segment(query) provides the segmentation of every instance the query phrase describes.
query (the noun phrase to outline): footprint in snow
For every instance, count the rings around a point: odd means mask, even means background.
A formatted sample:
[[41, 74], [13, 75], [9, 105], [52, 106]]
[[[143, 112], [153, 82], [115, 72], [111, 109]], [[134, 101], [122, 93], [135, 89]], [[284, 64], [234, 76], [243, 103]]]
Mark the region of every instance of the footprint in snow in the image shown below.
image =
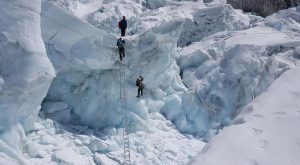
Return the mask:
[[249, 163], [246, 164], [249, 165], [258, 165], [260, 164], [256, 161], [258, 160], [252, 159], [251, 159]]
[[296, 116], [299, 117], [300, 117], [300, 110], [298, 111], [297, 112]]
[[258, 136], [262, 134], [264, 132], [262, 130], [254, 128], [252, 128], [252, 131], [253, 135]]
[[268, 141], [264, 139], [259, 139], [258, 141], [257, 139], [256, 145], [258, 149], [265, 149], [268, 145]]
[[237, 125], [246, 123], [245, 119], [242, 117], [238, 118], [234, 120], [233, 120], [231, 124], [233, 125]]
[[168, 153], [174, 156], [177, 156], [177, 153], [171, 150], [166, 150], [165, 153]]
[[276, 113], [272, 113], [272, 117], [279, 119], [284, 117], [286, 114], [285, 112], [274, 112]]
[[260, 114], [254, 114], [252, 115], [256, 118], [264, 118], [264, 116]]

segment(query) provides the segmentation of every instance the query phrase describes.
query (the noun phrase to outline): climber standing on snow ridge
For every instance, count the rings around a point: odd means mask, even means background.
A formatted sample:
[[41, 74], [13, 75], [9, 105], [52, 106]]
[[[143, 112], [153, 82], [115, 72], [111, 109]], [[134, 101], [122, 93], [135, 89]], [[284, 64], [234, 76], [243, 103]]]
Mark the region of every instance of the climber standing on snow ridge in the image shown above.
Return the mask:
[[124, 18], [120, 21], [119, 21], [118, 25], [121, 30], [121, 36], [124, 37], [125, 35], [126, 30], [127, 26], [127, 22], [125, 18], [125, 16], [122, 17]]
[[125, 44], [125, 41], [120, 37], [117, 41], [118, 50], [119, 50], [120, 61], [122, 61], [122, 58], [125, 57], [125, 46], [124, 48]]
[[145, 86], [143, 83], [143, 77], [141, 76], [138, 77], [140, 78], [137, 78], [136, 82], [136, 86], [138, 86], [138, 93], [137, 97], [139, 97], [143, 95], [143, 90]]

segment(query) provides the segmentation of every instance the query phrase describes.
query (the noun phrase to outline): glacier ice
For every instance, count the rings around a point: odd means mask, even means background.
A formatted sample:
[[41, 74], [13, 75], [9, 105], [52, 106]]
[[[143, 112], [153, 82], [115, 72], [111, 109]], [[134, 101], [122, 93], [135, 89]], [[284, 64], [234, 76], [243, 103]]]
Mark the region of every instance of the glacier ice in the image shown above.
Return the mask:
[[96, 153], [95, 156], [95, 158], [94, 159], [96, 163], [101, 164], [114, 165], [118, 165], [119, 163], [111, 159], [107, 158], [108, 157], [104, 154], [100, 154]]
[[[49, 86], [54, 75], [53, 68], [48, 58], [47, 58], [43, 42], [40, 35], [40, 19], [39, 15], [40, 11], [40, 3], [38, 0], [33, 4], [28, 4], [17, 2], [19, 1], [8, 2], [2, 1], [0, 19], [2, 24], [0, 28], [1, 32], [0, 37], [1, 54], [0, 58], [1, 64], [1, 68], [0, 68], [2, 80], [1, 86], [2, 90], [1, 95], [1, 119], [2, 123], [0, 127], [0, 130], [3, 131], [17, 123], [25, 124], [25, 129], [30, 129], [30, 125], [26, 125], [27, 119], [31, 117], [35, 120], [33, 114], [37, 114], [41, 102], [46, 93]], [[15, 10], [18, 6], [22, 7], [20, 11], [6, 13], [5, 11]], [[9, 114], [18, 114], [12, 116]], [[15, 100], [19, 100], [16, 104]], [[8, 5], [11, 8], [7, 8]]]
[[[228, 124], [237, 113], [239, 108], [245, 105], [262, 92], [282, 73], [295, 65], [295, 64], [288, 59], [289, 56], [294, 56], [295, 52], [293, 47], [294, 41], [289, 39], [288, 35], [284, 34], [279, 34], [275, 36], [271, 35], [272, 29], [268, 28], [255, 27], [249, 30], [244, 30], [244, 34], [237, 34], [227, 39], [218, 39], [223, 33], [206, 39], [192, 45], [187, 49], [183, 49], [180, 54], [177, 61], [181, 69], [184, 84], [195, 93], [195, 95], [201, 108], [198, 112], [205, 111], [208, 116], [204, 119], [211, 122], [207, 128], [220, 127]], [[199, 118], [194, 114], [190, 119], [192, 123], [199, 122]], [[258, 30], [263, 33], [270, 32], [264, 35], [255, 34]], [[191, 129], [187, 132], [195, 133], [195, 130], [202, 130], [196, 127], [198, 129]], [[210, 46], [212, 40], [217, 42]], [[200, 115], [202, 119], [206, 115]], [[259, 43], [257, 38], [261, 38]]]
[[4, 159], [11, 163], [11, 159], [18, 163], [23, 164], [27, 162], [20, 153], [21, 150], [26, 141], [24, 130], [30, 130], [33, 126], [37, 118], [38, 113], [40, 109], [40, 105], [47, 92], [51, 82], [55, 75], [53, 67], [46, 54], [45, 47], [41, 37], [40, 19], [41, 3], [39, 0], [35, 0], [31, 3], [27, 3], [23, 1], [16, 0], [8, 1], [0, 0], [0, 50], [0, 87], [1, 91], [0, 96], [0, 119], [1, 123], [0, 128], [0, 145], [1, 161]]
[[[85, 124], [96, 128], [117, 127], [121, 125], [121, 120], [119, 78], [119, 64], [117, 62], [117, 56], [115, 48], [115, 43], [116, 37], [105, 33], [91, 27], [87, 24], [82, 23], [73, 16], [65, 14], [65, 17], [69, 17], [70, 22], [61, 27], [63, 16], [57, 17], [54, 15], [62, 11], [49, 3], [44, 3], [46, 11], [42, 16], [42, 22], [46, 22], [45, 26], [42, 23], [43, 33], [43, 37], [51, 60], [56, 68], [57, 76], [51, 86], [46, 99], [47, 102], [53, 102], [62, 101], [68, 104], [72, 109], [72, 115], [80, 120], [77, 124]], [[135, 38], [129, 40], [126, 52], [125, 64], [128, 69], [127, 74], [129, 86], [127, 90], [129, 99], [128, 105], [135, 108], [130, 110], [142, 117], [144, 112], [143, 108], [139, 110], [135, 106], [136, 102], [134, 98], [136, 93], [133, 80], [139, 75], [143, 74], [149, 94], [162, 88], [168, 94], [179, 92], [184, 92], [185, 88], [180, 82], [178, 74], [179, 69], [177, 68], [174, 56], [176, 53], [176, 42], [184, 21], [180, 20], [176, 20], [172, 22], [165, 23], [146, 32]], [[70, 30], [69, 24], [81, 24], [77, 28]], [[98, 35], [93, 39], [86, 35], [91, 34], [96, 31]], [[72, 40], [68, 38], [64, 41], [65, 36], [75, 36]], [[66, 58], [57, 61], [57, 56]], [[169, 74], [161, 76], [162, 71]], [[47, 34], [52, 31], [55, 34]], [[61, 34], [59, 31], [65, 31]], [[76, 123], [76, 120], [71, 121]]]
[[[135, 35], [126, 38], [127, 42], [125, 64], [126, 70], [128, 102], [130, 132], [138, 136], [142, 132], [149, 134], [154, 133], [152, 128], [145, 122], [150, 118], [161, 119], [156, 115], [157, 111], [162, 114], [175, 125], [177, 129], [184, 133], [202, 137], [206, 140], [218, 132], [217, 130], [229, 124], [232, 119], [238, 114], [238, 109], [251, 101], [262, 92], [282, 73], [295, 65], [287, 57], [296, 53], [293, 49], [298, 42], [293, 40], [287, 33], [270, 34], [280, 30], [275, 23], [267, 27], [267, 21], [250, 15], [246, 15], [229, 7], [216, 6], [205, 9], [193, 8], [193, 12], [172, 12], [183, 19], [172, 19], [166, 12], [171, 8], [165, 7], [158, 8], [158, 12], [145, 18], [142, 22], [150, 25], [142, 27], [137, 20], [132, 28], [136, 28]], [[118, 32], [103, 26], [104, 31], [93, 28], [74, 17], [65, 13], [51, 4], [47, 4], [45, 8], [50, 9], [46, 12], [46, 16], [42, 16], [43, 38], [46, 44], [48, 54], [56, 69], [57, 77], [52, 84], [45, 101], [54, 103], [62, 101], [66, 103], [71, 109], [72, 124], [86, 125], [103, 131], [92, 130], [84, 126], [72, 127], [80, 133], [98, 134], [105, 137], [111, 135], [118, 136], [121, 123], [121, 115], [119, 101], [119, 65], [116, 51], [114, 48], [116, 37], [113, 33]], [[92, 140], [87, 143], [91, 153], [98, 152], [109, 156], [108, 160], [104, 156], [100, 160], [111, 161], [120, 162], [120, 150], [116, 148], [117, 144], [108, 143], [101, 140]], [[190, 27], [186, 24], [193, 18], [201, 23], [214, 14], [221, 18], [214, 21], [211, 28], [203, 27], [208, 32], [197, 31], [192, 42], [186, 35], [182, 37], [184, 31], [189, 33]], [[152, 152], [146, 147], [138, 146], [133, 159], [138, 163], [147, 163], [170, 162], [161, 158], [150, 161], [142, 158], [149, 153], [150, 158]], [[134, 80], [140, 74], [145, 78], [147, 97], [141, 100], [135, 98], [136, 90], [134, 86]], [[93, 24], [100, 28], [103, 24], [117, 21], [111, 10], [103, 9], [104, 15], [112, 16], [113, 20], [99, 20], [101, 24]], [[179, 36], [186, 43], [191, 42], [188, 47], [176, 50]], [[161, 23], [157, 18], [149, 19], [160, 14], [165, 14], [165, 23]], [[62, 14], [69, 22], [65, 24], [53, 12]], [[139, 143], [138, 138], [134, 136], [132, 141], [136, 147]], [[199, 16], [208, 12], [214, 13], [203, 18]], [[69, 24], [77, 24], [76, 28], [67, 26]], [[169, 127], [162, 127], [159, 129], [167, 131]], [[229, 12], [226, 18], [221, 14]], [[81, 140], [76, 140], [77, 144], [82, 144]], [[48, 17], [58, 20], [52, 22]], [[70, 35], [75, 36], [74, 38], [66, 38]], [[92, 32], [98, 36], [91, 36]], [[186, 13], [185, 17], [179, 14]], [[215, 28], [210, 34], [208, 31]], [[187, 4], [182, 7], [188, 8]], [[102, 48], [98, 49], [99, 43]], [[139, 9], [134, 11], [140, 13]], [[132, 7], [127, 10], [132, 11]], [[111, 3], [112, 6], [117, 4]]]
[[185, 21], [183, 30], [180, 35], [178, 42], [178, 46], [183, 47], [190, 45], [193, 42], [199, 41], [208, 36], [215, 33], [223, 31], [233, 31], [245, 29], [250, 26], [250, 22], [253, 18], [249, 15], [244, 15], [239, 11], [235, 10], [229, 5], [222, 6], [218, 6], [207, 8], [195, 10], [192, 14], [192, 19], [187, 18], [187, 20]]
[[298, 145], [300, 132], [296, 128], [299, 124], [299, 115], [295, 115], [297, 112], [300, 105], [298, 100], [300, 95], [298, 85], [300, 81], [298, 74], [300, 70], [298, 65], [296, 67], [284, 73], [270, 86], [266, 92], [254, 99], [254, 101], [243, 108], [241, 114], [234, 120], [243, 120], [244, 124], [238, 123], [229, 127], [226, 127], [219, 135], [215, 136], [197, 157], [188, 164], [197, 164], [201, 163], [214, 165], [225, 164], [272, 164], [277, 165], [286, 164], [288, 165], [299, 164], [299, 156], [298, 158], [299, 149]]
[[[27, 53], [28, 60], [21, 61], [20, 65], [28, 64], [28, 68], [22, 68], [20, 74], [3, 74], [2, 71], [13, 71], [14, 65], [10, 66], [5, 63], [0, 73], [0, 92], [12, 92], [15, 96], [10, 106], [21, 106], [26, 111], [16, 108], [18, 115], [10, 117], [0, 116], [4, 120], [9, 122], [10, 129], [6, 127], [0, 138], [0, 161], [28, 164], [49, 164], [53, 163], [70, 164], [119, 164], [123, 163], [122, 115], [120, 107], [120, 67], [126, 67], [126, 85], [130, 139], [133, 164], [185, 164], [202, 149], [205, 143], [222, 128], [229, 124], [240, 124], [247, 121], [242, 119], [231, 122], [239, 113], [240, 109], [266, 90], [268, 86], [284, 72], [297, 65], [299, 56], [299, 11], [295, 8], [282, 11], [265, 18], [243, 13], [227, 5], [222, 6], [216, 1], [209, 3], [173, 0], [159, 1], [114, 0], [110, 1], [102, 0], [49, 0], [35, 5], [26, 5], [16, 1], [12, 3], [27, 7], [21, 9], [26, 11], [35, 6], [39, 14], [41, 4], [41, 21], [37, 14], [29, 24], [20, 24], [21, 27], [32, 25], [39, 30], [24, 30], [34, 37], [14, 37], [15, 41], [11, 41], [6, 32], [1, 33], [2, 47], [7, 51], [1, 51], [0, 64], [3, 58], [14, 57], [10, 62], [15, 62], [15, 55]], [[126, 55], [124, 63], [119, 62], [115, 44], [119, 32], [116, 23], [122, 15], [126, 15], [130, 25], [126, 42]], [[23, 81], [11, 85], [21, 85], [27, 95], [16, 94], [9, 84], [15, 80], [13, 76], [23, 78], [37, 71], [39, 77], [29, 82]], [[140, 75], [144, 76], [146, 85], [145, 94], [140, 100], [136, 98], [135, 78]], [[1, 10], [0, 21], [9, 22], [3, 17], [6, 13]], [[19, 46], [7, 50], [6, 43]], [[146, 9], [144, 2], [153, 5]], [[56, 76], [48, 90], [55, 71]], [[32, 18], [25, 13], [22, 18]], [[47, 91], [47, 98], [41, 103]], [[0, 102], [10, 103], [1, 98]], [[5, 112], [0, 115], [12, 115]], [[56, 5], [66, 8], [68, 12]], [[26, 90], [33, 86], [33, 90]], [[14, 117], [14, 122], [9, 121]]]

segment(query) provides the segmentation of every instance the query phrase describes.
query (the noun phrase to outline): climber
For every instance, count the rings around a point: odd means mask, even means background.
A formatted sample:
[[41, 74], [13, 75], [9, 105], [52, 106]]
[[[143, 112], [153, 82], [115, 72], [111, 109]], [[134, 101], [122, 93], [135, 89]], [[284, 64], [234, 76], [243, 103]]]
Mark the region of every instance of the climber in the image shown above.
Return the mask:
[[124, 45], [125, 47], [125, 41], [120, 37], [117, 41], [118, 50], [119, 50], [120, 61], [122, 61], [122, 58], [125, 57], [125, 50]]
[[121, 30], [121, 36], [124, 37], [125, 36], [125, 32], [127, 27], [127, 22], [125, 18], [125, 16], [122, 17], [124, 18], [120, 21], [119, 21], [118, 25]]
[[136, 86], [138, 86], [138, 93], [137, 97], [139, 97], [143, 95], [143, 90], [145, 86], [143, 83], [143, 77], [141, 76], [138, 77], [140, 78], [137, 78], [136, 82]]

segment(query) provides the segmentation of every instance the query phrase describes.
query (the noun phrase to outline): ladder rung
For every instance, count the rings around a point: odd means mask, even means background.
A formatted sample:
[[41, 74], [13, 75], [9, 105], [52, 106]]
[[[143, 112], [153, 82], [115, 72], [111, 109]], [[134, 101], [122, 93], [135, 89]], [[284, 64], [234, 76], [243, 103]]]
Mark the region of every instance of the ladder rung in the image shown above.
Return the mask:
[[126, 165], [130, 165], [130, 144], [128, 132], [129, 132], [128, 125], [127, 105], [126, 90], [126, 83], [125, 81], [126, 79], [125, 75], [126, 77], [125, 71], [126, 71], [124, 67], [120, 67], [120, 97], [122, 116], [123, 131], [124, 147], [124, 164]]

